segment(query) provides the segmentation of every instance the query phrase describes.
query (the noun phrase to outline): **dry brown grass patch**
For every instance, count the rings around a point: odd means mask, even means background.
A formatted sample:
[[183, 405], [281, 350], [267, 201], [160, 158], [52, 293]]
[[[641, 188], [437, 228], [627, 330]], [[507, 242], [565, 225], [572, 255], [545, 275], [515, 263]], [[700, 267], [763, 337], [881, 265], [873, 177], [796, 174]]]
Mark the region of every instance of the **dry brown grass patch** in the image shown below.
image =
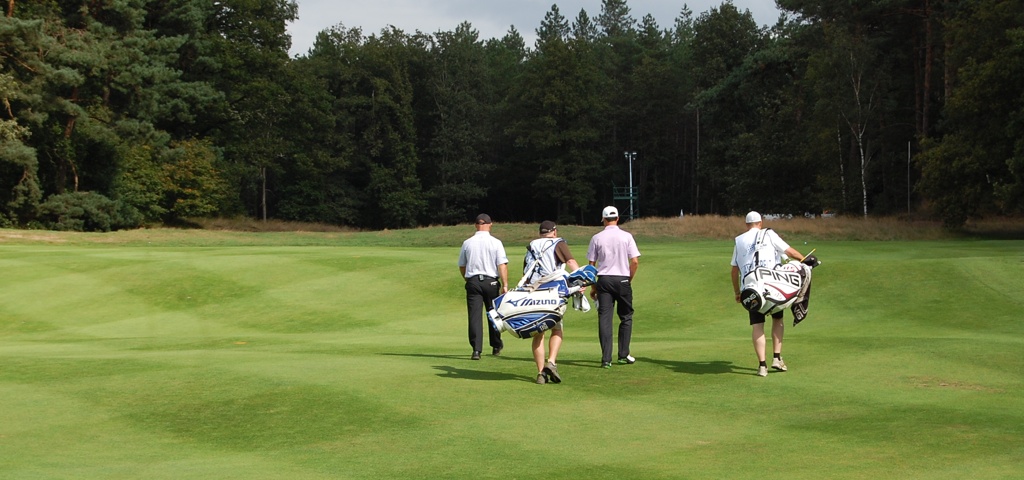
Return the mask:
[[[417, 247], [458, 246], [475, 231], [473, 225], [433, 226], [408, 229], [369, 231], [327, 224], [236, 218], [232, 219], [205, 219], [192, 221], [192, 228], [153, 228], [104, 233], [90, 233], [0, 229], [0, 243], [125, 244], [209, 245], [340, 244]], [[952, 240], [972, 238], [1011, 240], [1024, 240], [1024, 218], [993, 218], [969, 222], [961, 231], [950, 231], [942, 227], [941, 222], [891, 217], [869, 217], [801, 218], [766, 220], [765, 225], [776, 230], [789, 241], [905, 241]], [[730, 240], [745, 230], [744, 218], [713, 215], [689, 215], [682, 218], [647, 218], [626, 222], [621, 226], [643, 242], [703, 240]], [[523, 245], [537, 236], [537, 223], [496, 223], [493, 233], [508, 246]], [[601, 225], [559, 225], [559, 234], [575, 245], [586, 245], [590, 238], [601, 229]]]
[[193, 221], [197, 226], [205, 230], [241, 231], [246, 232], [353, 232], [358, 230], [349, 227], [320, 223], [273, 220], [261, 220], [250, 218], [239, 217], [237, 218], [227, 218], [197, 219]]
[[[949, 231], [936, 221], [911, 220], [892, 217], [848, 217], [816, 218], [795, 217], [791, 219], [766, 220], [763, 226], [774, 229], [785, 235], [809, 239], [839, 241], [844, 240], [865, 241], [918, 240], [937, 240], [962, 238], [966, 236], [994, 236], [1002, 238], [1024, 238], [1024, 219], [993, 219], [970, 223], [963, 231]], [[626, 223], [622, 227], [638, 236], [656, 238], [697, 239], [732, 239], [746, 228], [742, 217], [730, 217], [714, 215], [691, 215], [681, 218], [645, 218]]]

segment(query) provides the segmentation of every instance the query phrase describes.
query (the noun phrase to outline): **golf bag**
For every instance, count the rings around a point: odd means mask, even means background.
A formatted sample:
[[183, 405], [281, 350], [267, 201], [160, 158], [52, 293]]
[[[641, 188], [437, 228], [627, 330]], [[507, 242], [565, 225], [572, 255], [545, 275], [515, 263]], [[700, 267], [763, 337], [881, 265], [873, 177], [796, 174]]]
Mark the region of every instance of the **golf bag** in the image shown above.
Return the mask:
[[586, 287], [596, 282], [596, 268], [588, 264], [571, 273], [559, 270], [542, 278], [528, 286], [518, 286], [513, 290], [497, 297], [494, 301], [494, 308], [488, 312], [489, 320], [497, 331], [510, 333], [518, 338], [530, 338], [551, 329], [562, 319], [571, 297], [575, 308], [584, 312], [589, 311], [589, 304], [582, 292]]
[[742, 305], [749, 311], [768, 315], [777, 313], [791, 307], [794, 318], [793, 326], [799, 323], [807, 316], [811, 287], [812, 269], [821, 264], [815, 256], [809, 255], [801, 262], [791, 262], [771, 268], [757, 267], [744, 276], [740, 296]]

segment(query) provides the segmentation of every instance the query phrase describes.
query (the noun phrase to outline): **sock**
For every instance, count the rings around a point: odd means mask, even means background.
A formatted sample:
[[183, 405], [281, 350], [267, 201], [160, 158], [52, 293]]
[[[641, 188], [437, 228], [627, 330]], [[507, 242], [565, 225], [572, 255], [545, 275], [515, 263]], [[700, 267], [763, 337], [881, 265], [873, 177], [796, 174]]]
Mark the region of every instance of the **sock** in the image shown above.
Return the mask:
[[766, 361], [760, 361], [759, 364], [759, 366], [764, 367], [768, 366], [766, 365]]
[[773, 355], [775, 359], [781, 359], [781, 353], [774, 353], [774, 355]]

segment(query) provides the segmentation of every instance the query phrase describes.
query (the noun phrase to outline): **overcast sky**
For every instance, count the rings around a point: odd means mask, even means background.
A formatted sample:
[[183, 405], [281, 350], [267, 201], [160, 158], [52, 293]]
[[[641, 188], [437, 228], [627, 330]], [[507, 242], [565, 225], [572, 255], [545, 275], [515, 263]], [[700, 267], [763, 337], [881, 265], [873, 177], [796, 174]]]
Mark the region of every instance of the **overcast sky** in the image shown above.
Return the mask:
[[[526, 41], [528, 47], [533, 47], [536, 30], [553, 4], [557, 5], [562, 15], [572, 22], [583, 9], [593, 19], [601, 13], [601, 0], [297, 0], [299, 8], [299, 19], [288, 27], [292, 40], [291, 56], [308, 53], [318, 32], [340, 24], [348, 28], [361, 27], [364, 35], [376, 34], [391, 24], [408, 33], [423, 32], [453, 31], [462, 21], [469, 21], [480, 34], [481, 39], [501, 38], [513, 24]], [[626, 0], [632, 17], [638, 21], [650, 13], [662, 29], [670, 28], [684, 5], [688, 5], [695, 18], [704, 12], [722, 4], [723, 0]], [[773, 0], [733, 0], [732, 2], [740, 11], [749, 10], [758, 24], [773, 25], [780, 15]]]

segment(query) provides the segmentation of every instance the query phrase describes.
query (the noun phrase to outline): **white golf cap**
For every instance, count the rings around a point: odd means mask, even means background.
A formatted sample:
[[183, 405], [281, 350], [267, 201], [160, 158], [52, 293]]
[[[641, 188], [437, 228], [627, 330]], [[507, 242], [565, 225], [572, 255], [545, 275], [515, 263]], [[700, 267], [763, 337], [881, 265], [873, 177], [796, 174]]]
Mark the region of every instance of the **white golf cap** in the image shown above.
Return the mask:
[[746, 215], [745, 219], [745, 223], [750, 224], [760, 222], [762, 221], [762, 217], [759, 213], [755, 211], [751, 211]]
[[609, 218], [619, 218], [619, 213], [616, 207], [612, 206], [608, 206], [603, 209], [602, 214], [602, 218], [608, 219]]

